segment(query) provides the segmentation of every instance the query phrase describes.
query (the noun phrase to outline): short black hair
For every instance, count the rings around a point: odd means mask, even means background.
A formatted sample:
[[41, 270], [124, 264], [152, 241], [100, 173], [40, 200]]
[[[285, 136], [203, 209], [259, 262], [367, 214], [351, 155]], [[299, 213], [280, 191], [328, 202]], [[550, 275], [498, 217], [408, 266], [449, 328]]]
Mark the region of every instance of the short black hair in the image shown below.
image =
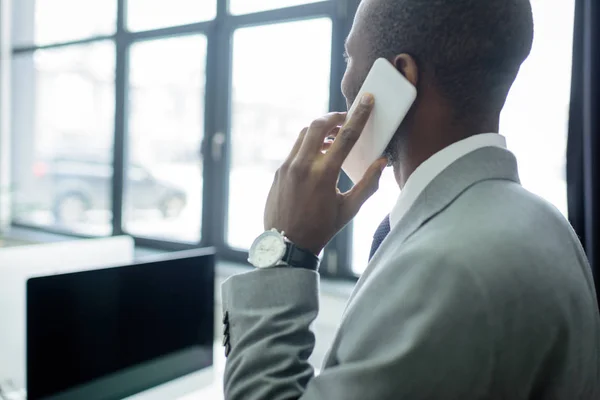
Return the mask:
[[370, 4], [364, 11], [368, 42], [372, 47], [373, 58], [384, 57], [391, 60], [396, 54], [407, 53], [414, 57], [421, 69], [432, 72], [435, 86], [453, 105], [456, 111], [464, 117], [476, 113], [500, 112], [521, 65], [531, 51], [534, 33], [532, 8], [529, 0], [369, 0]]

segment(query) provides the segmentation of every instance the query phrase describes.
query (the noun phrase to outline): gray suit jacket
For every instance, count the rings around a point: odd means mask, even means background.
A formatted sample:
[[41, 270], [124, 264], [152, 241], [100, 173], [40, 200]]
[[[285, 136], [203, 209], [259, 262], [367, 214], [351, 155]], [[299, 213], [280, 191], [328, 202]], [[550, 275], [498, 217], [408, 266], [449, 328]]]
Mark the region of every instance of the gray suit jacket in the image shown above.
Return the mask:
[[312, 400], [427, 399], [536, 399], [587, 400], [600, 399], [600, 322], [591, 270], [575, 233], [561, 214], [551, 205], [525, 190], [519, 183], [516, 161], [511, 153], [503, 149], [487, 147], [464, 156], [436, 177], [382, 244], [356, 286], [320, 375], [315, 376], [307, 360], [314, 346], [314, 336], [308, 328], [318, 313], [318, 274], [307, 270], [284, 268], [256, 271], [232, 277], [223, 284], [223, 307], [226, 314], [226, 339], [229, 352], [225, 374], [225, 398], [230, 399], [257, 400], [301, 399]]

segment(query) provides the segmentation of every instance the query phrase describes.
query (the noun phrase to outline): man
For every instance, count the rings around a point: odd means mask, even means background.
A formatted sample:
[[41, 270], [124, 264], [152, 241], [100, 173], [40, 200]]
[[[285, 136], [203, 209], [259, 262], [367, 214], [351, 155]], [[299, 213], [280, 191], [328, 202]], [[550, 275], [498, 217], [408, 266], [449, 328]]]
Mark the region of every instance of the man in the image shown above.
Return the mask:
[[[365, 95], [358, 113], [348, 122], [341, 113], [328, 114], [302, 131], [290, 155], [277, 173], [265, 210], [265, 232], [253, 245], [249, 260], [262, 269], [233, 277], [222, 285], [226, 349], [225, 394], [227, 399], [304, 399], [308, 400], [395, 399], [599, 399], [600, 323], [591, 271], [574, 231], [554, 207], [520, 187], [516, 162], [498, 133], [500, 112], [519, 69], [531, 50], [533, 32], [532, 11], [528, 0], [362, 0], [347, 42], [348, 65], [341, 89], [351, 105], [374, 60], [385, 56], [418, 90], [417, 100], [386, 152], [386, 157], [374, 163], [359, 183], [346, 194], [335, 189], [342, 163], [358, 138], [376, 99]], [[375, 189], [385, 164], [392, 163], [402, 195], [375, 235], [371, 260], [352, 295], [320, 375], [315, 376], [308, 362], [315, 341], [308, 327], [318, 314], [318, 278], [315, 257], [332, 237], [351, 220]], [[336, 134], [333, 143], [324, 144], [324, 139]]]

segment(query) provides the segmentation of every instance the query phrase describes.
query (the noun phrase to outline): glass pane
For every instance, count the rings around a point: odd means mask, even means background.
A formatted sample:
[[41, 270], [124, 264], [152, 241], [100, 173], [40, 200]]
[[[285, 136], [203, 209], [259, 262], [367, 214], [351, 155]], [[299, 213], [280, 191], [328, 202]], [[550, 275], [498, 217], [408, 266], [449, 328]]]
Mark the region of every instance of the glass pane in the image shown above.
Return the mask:
[[16, 46], [39, 45], [77, 40], [102, 35], [112, 35], [116, 30], [117, 0], [19, 0], [12, 2], [13, 12], [13, 42]]
[[318, 2], [320, 0], [248, 0], [229, 0], [229, 10], [231, 14], [236, 15], [245, 14], [269, 10], [277, 9], [294, 6]]
[[155, 29], [187, 24], [210, 20], [214, 19], [216, 15], [216, 0], [127, 0], [127, 26], [130, 31], [139, 31]]
[[128, 125], [130, 153], [126, 179], [124, 206], [125, 223], [127, 232], [139, 236], [187, 242], [199, 242], [200, 238], [202, 208], [202, 162], [199, 151], [203, 135], [206, 50], [206, 40], [204, 36], [198, 35], [143, 42], [133, 45], [130, 53], [129, 112]]
[[[567, 0], [556, 4], [541, 0], [532, 0], [536, 31], [533, 50], [529, 58], [524, 64], [512, 89], [502, 115], [501, 124], [501, 133], [507, 137], [508, 145], [518, 158], [521, 179], [523, 186], [551, 202], [567, 216], [567, 202], [565, 170], [571, 73], [574, 11], [574, 0]], [[395, 182], [385, 182], [378, 193], [364, 206], [354, 223], [353, 271], [360, 275], [366, 266], [372, 236], [383, 217], [390, 212], [397, 199], [397, 195], [392, 188]], [[548, 82], [552, 82], [552, 90], [549, 89]]]
[[317, 19], [305, 21], [240, 29], [235, 32], [233, 43], [233, 59], [232, 150], [229, 193], [228, 243], [233, 247], [244, 249], [249, 247], [254, 239], [263, 229], [263, 212], [266, 200], [275, 172], [290, 151], [301, 129], [328, 111], [330, 76], [331, 19]]
[[521, 181], [526, 188], [550, 201], [567, 216], [566, 167], [566, 145], [568, 130], [574, 20], [574, 0], [565, 0], [556, 4], [541, 0], [532, 0], [535, 24], [535, 36], [533, 49], [529, 58], [524, 64], [512, 89], [502, 115], [501, 124], [501, 133], [507, 137], [508, 145], [518, 158]]
[[363, 206], [358, 214], [353, 221], [353, 230], [352, 265], [353, 272], [357, 274], [362, 273], [367, 266], [373, 235], [385, 216], [389, 214], [396, 202], [400, 193], [399, 188], [394, 176], [393, 168], [387, 168], [382, 176], [379, 189]]
[[15, 57], [13, 63], [12, 103], [13, 145], [14, 218], [18, 222], [35, 225], [55, 227], [75, 232], [96, 235], [111, 234], [111, 211], [112, 152], [114, 125], [114, 85], [115, 51], [111, 41], [49, 50], [43, 50]]

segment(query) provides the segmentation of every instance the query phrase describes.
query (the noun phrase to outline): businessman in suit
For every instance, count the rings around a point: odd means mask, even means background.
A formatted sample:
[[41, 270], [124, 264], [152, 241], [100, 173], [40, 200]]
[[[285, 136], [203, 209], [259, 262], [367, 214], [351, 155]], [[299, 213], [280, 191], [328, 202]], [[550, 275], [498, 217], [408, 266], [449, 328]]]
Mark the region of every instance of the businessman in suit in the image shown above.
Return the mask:
[[[515, 157], [505, 148], [505, 139], [498, 134], [500, 113], [519, 68], [531, 50], [533, 33], [532, 10], [528, 0], [362, 0], [347, 42], [348, 64], [341, 88], [350, 106], [375, 59], [385, 56], [418, 90], [418, 98], [384, 155], [347, 194], [335, 189], [341, 165], [361, 133], [376, 99], [364, 95], [357, 113], [349, 121], [342, 112], [319, 118], [303, 130], [287, 159], [277, 173], [264, 212], [265, 233], [256, 240], [250, 251], [250, 261], [259, 269], [230, 278], [222, 285], [227, 363], [224, 382], [226, 399], [262, 400], [473, 399], [599, 399], [600, 322], [591, 270], [574, 231], [554, 207], [520, 186]], [[376, 190], [383, 167], [391, 163], [402, 194], [374, 236], [371, 261], [355, 288], [320, 374], [316, 377], [308, 359], [315, 344], [309, 326], [318, 314], [318, 261], [316, 257], [332, 237], [357, 214], [361, 206]], [[333, 144], [324, 140], [334, 134]]]

